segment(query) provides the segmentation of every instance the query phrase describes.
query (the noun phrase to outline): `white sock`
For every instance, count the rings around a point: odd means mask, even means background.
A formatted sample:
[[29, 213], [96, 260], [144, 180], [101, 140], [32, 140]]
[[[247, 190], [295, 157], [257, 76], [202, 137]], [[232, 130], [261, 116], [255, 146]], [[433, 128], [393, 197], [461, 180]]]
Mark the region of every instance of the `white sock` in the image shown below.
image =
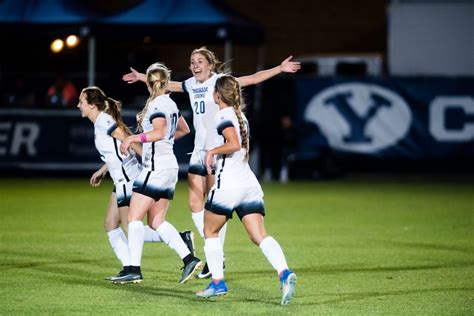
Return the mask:
[[259, 246], [261, 250], [270, 263], [279, 275], [284, 270], [288, 269], [288, 266], [285, 257], [281, 248], [277, 241], [271, 236], [268, 236], [264, 239], [263, 239]]
[[127, 239], [122, 229], [120, 227], [107, 232], [109, 241], [115, 254], [122, 264], [122, 266], [126, 266], [130, 265], [130, 258], [128, 244]]
[[226, 235], [227, 227], [227, 222], [226, 222], [219, 232], [218, 235], [222, 245], [222, 249], [224, 246], [225, 239]]
[[166, 221], [165, 221], [156, 230], [163, 241], [172, 249], [178, 254], [181, 259], [182, 259], [191, 253], [189, 250], [176, 229], [173, 225]]
[[145, 225], [144, 228], [144, 241], [147, 242], [163, 242], [163, 241], [156, 230], [155, 230], [148, 225]]
[[[205, 239], [204, 232], [204, 210], [203, 210], [199, 212], [192, 212], [192, 218], [197, 230], [202, 238]], [[223, 247], [226, 235], [227, 227], [227, 222], [221, 229], [219, 232], [219, 237]]]
[[198, 212], [192, 212], [192, 219], [199, 234], [203, 239], [205, 238], [204, 235], [204, 208], [202, 211]]
[[222, 244], [219, 238], [206, 238], [205, 243], [204, 249], [207, 263], [210, 271], [212, 275], [212, 279], [217, 280], [223, 279], [224, 277], [223, 263], [224, 257]]
[[142, 221], [130, 221], [128, 228], [128, 234], [129, 241], [128, 241], [130, 256], [130, 265], [135, 266], [141, 266], [141, 260], [143, 248], [144, 238], [144, 229]]

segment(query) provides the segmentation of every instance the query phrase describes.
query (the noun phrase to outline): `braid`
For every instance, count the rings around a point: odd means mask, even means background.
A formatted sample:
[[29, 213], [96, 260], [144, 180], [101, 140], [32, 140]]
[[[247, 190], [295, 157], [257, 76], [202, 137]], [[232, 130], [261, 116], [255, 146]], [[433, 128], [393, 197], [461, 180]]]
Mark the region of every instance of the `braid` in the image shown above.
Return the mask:
[[249, 149], [247, 128], [244, 122], [242, 114], [241, 92], [239, 84], [237, 80], [233, 80], [232, 83], [234, 94], [234, 102], [233, 104], [236, 115], [238, 119], [240, 131], [241, 136], [242, 146], [246, 151], [245, 155], [245, 159], [248, 160], [249, 156]]
[[248, 132], [243, 113], [245, 105], [242, 101], [241, 91], [239, 83], [235, 77], [229, 75], [225, 75], [217, 79], [215, 87], [216, 90], [220, 95], [225, 104], [233, 107], [239, 123], [240, 134], [241, 138], [241, 145], [246, 151], [245, 155], [245, 159], [248, 160], [249, 156], [249, 149]]
[[237, 118], [238, 118], [240, 133], [242, 141], [242, 147], [246, 149], [245, 158], [247, 161], [249, 158], [249, 147], [248, 140], [247, 129], [242, 116], [242, 112], [240, 107], [240, 103], [239, 105], [235, 105], [234, 108]]

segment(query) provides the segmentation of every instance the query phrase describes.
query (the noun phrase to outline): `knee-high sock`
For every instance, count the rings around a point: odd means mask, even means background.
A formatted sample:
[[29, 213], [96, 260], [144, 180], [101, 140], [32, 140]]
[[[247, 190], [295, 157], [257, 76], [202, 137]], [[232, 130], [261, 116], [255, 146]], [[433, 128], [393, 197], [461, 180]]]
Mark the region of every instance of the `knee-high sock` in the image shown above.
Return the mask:
[[224, 278], [223, 261], [223, 249], [222, 244], [219, 238], [207, 238], [205, 241], [204, 252], [205, 250], [206, 259], [209, 269], [212, 275], [212, 279], [219, 280]]
[[144, 229], [142, 221], [130, 221], [128, 228], [128, 236], [129, 242], [128, 242], [130, 254], [130, 266], [141, 266], [141, 260], [143, 248], [144, 238]]
[[130, 265], [130, 258], [127, 238], [126, 237], [122, 229], [120, 227], [107, 232], [108, 238], [114, 252], [117, 257], [121, 262], [123, 267]]
[[172, 249], [178, 254], [181, 259], [182, 259], [191, 253], [189, 250], [176, 229], [173, 225], [166, 221], [165, 221], [156, 230], [163, 241]]
[[[192, 214], [192, 218], [198, 232], [203, 239], [205, 239], [204, 232], [204, 210], [203, 210], [199, 212], [193, 212]], [[226, 238], [227, 222], [221, 229], [219, 232], [219, 237], [223, 246], [224, 246], [225, 236]]]
[[220, 241], [222, 245], [222, 247], [224, 247], [225, 237], [226, 237], [227, 225], [227, 221], [222, 228], [220, 230], [218, 234]]
[[289, 269], [283, 252], [280, 246], [276, 240], [272, 236], [268, 236], [264, 239], [263, 239], [259, 246], [261, 250], [270, 263], [279, 275], [283, 270]]
[[198, 232], [200, 236], [204, 239], [204, 210], [203, 210], [199, 212], [192, 212], [192, 219]]
[[147, 242], [163, 242], [163, 241], [156, 230], [155, 230], [148, 225], [145, 225], [144, 228], [144, 241]]

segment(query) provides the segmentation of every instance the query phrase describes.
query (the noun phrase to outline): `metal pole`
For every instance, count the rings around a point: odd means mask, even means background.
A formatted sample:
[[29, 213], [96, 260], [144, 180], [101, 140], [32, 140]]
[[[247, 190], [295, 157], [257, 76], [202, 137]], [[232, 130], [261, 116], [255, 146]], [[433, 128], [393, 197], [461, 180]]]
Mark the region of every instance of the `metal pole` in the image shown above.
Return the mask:
[[228, 68], [231, 72], [232, 66], [232, 60], [231, 62], [232, 54], [232, 40], [228, 39], [225, 40], [224, 53], [224, 61], [226, 64], [226, 68]]
[[89, 38], [88, 43], [89, 41], [88, 50], [88, 86], [94, 86], [95, 84], [95, 76], [96, 56], [96, 48], [95, 37], [93, 36], [89, 36]]

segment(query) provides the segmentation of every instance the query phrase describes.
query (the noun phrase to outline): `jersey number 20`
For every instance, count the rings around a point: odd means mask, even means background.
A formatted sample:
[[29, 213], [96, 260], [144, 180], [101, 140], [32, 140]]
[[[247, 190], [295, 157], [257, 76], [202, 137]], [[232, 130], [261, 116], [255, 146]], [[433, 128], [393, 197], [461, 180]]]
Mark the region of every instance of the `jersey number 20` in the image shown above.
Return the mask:
[[197, 114], [201, 114], [205, 113], [205, 102], [203, 101], [199, 101], [201, 102], [196, 101], [194, 104], [195, 113]]

